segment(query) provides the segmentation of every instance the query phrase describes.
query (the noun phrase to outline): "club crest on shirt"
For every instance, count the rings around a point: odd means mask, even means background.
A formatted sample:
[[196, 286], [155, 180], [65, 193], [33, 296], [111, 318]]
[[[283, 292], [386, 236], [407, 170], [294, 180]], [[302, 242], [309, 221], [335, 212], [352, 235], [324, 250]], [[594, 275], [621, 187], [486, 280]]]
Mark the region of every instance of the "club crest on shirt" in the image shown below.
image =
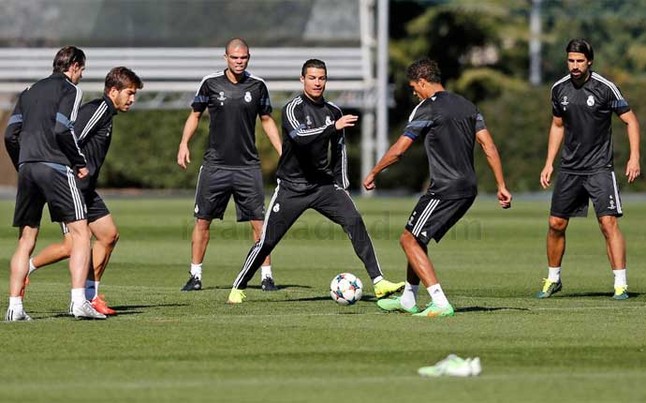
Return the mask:
[[326, 116], [325, 121], [326, 126], [328, 126], [332, 124], [332, 120], [330, 116]]
[[224, 91], [220, 91], [217, 98], [216, 98], [219, 102], [220, 100], [220, 105], [223, 105], [226, 98]]
[[247, 91], [244, 96], [244, 100], [248, 103], [252, 101], [252, 97], [250, 92], [248, 91]]
[[563, 96], [563, 100], [562, 100], [561, 104], [563, 107], [564, 112], [567, 108], [567, 107], [569, 104], [567, 96]]
[[110, 137], [112, 130], [112, 125], [108, 125], [110, 126], [108, 127], [106, 133], [106, 137]]
[[305, 118], [306, 123], [307, 127], [311, 127], [313, 123], [311, 118], [308, 114]]
[[278, 213], [280, 210], [280, 205], [281, 204], [277, 203], [273, 206], [272, 210], [273, 212]]
[[589, 107], [590, 107], [594, 106], [595, 102], [594, 96], [593, 95], [589, 95], [586, 102]]

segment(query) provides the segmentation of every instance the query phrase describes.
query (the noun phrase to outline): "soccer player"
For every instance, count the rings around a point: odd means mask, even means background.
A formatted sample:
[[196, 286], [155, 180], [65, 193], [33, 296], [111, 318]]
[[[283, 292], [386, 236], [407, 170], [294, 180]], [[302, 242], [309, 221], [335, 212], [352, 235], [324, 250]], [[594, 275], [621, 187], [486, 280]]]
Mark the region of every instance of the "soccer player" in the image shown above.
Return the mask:
[[[398, 161], [415, 140], [420, 139], [424, 142], [429, 164], [430, 185], [427, 191], [419, 200], [410, 217], [400, 238], [400, 242], [408, 260], [407, 279], [402, 296], [378, 301], [378, 306], [387, 311], [401, 311], [411, 313], [417, 316], [434, 317], [454, 316], [454, 309], [443, 292], [433, 264], [428, 255], [428, 244], [432, 238], [439, 243], [442, 238], [463, 216], [474, 202], [477, 192], [476, 176], [474, 171], [473, 150], [476, 142], [482, 147], [497, 184], [497, 197], [502, 208], [511, 207], [512, 196], [506, 187], [501, 163], [497, 149], [482, 115], [471, 102], [460, 96], [446, 91], [441, 83], [440, 71], [435, 61], [425, 58], [414, 62], [407, 68], [407, 78], [414, 93], [421, 101], [412, 112], [402, 135], [389, 149], [364, 180], [364, 187], [368, 190], [376, 189], [375, 179], [381, 171]], [[416, 303], [416, 296], [421, 279], [432, 300], [420, 313]]]
[[[262, 127], [276, 151], [281, 154], [281, 143], [277, 126], [271, 115], [272, 109], [267, 88], [263, 80], [246, 71], [250, 58], [249, 47], [243, 39], [233, 38], [226, 44], [224, 57], [228, 67], [223, 71], [204, 77], [192, 104], [192, 111], [186, 120], [177, 156], [177, 164], [185, 170], [190, 160], [189, 142], [197, 130], [200, 117], [207, 108], [210, 116], [209, 141], [197, 181], [194, 210], [196, 220], [192, 234], [190, 277], [181, 291], [193, 291], [202, 289], [202, 266], [210, 236], [210, 226], [214, 218], [222, 219], [232, 193], [236, 205], [238, 222], [250, 221], [255, 242], [259, 239], [262, 230], [264, 213], [264, 192], [258, 154], [255, 143], [256, 116], [260, 117]], [[271, 261], [268, 255], [263, 264], [261, 276], [261, 286], [264, 291], [277, 291], [271, 271]]]
[[[78, 137], [78, 143], [87, 160], [88, 176], [78, 183], [87, 207], [87, 216], [89, 229], [95, 240], [92, 246], [91, 265], [86, 283], [86, 298], [98, 312], [107, 315], [115, 315], [116, 311], [109, 307], [99, 292], [100, 281], [119, 237], [116, 225], [105, 203], [96, 190], [97, 181], [111, 142], [113, 118], [118, 112], [128, 112], [135, 101], [137, 90], [143, 88], [142, 80], [130, 69], [120, 66], [110, 70], [105, 79], [104, 92], [102, 97], [91, 101], [81, 106], [74, 127]], [[62, 224], [64, 242], [49, 245], [29, 261], [29, 276], [35, 270], [69, 257], [71, 252], [72, 240], [67, 225]]]
[[90, 236], [87, 223], [86, 207], [77, 185], [77, 180], [88, 176], [87, 160], [79, 148], [73, 126], [82, 97], [82, 91], [77, 87], [85, 67], [85, 53], [72, 45], [60, 49], [54, 58], [52, 75], [39, 81], [21, 93], [8, 124], [5, 134], [6, 148], [18, 173], [18, 184], [13, 225], [19, 228], [18, 246], [11, 259], [10, 290], [9, 305], [5, 317], [6, 321], [32, 320], [24, 310], [22, 293], [29, 268], [29, 258], [35, 247], [44, 205], [48, 204], [51, 220], [67, 224], [71, 239], [69, 267], [71, 278], [71, 303], [68, 311], [76, 318], [105, 319], [104, 315], [95, 310], [85, 296], [85, 285], [90, 257]]
[[612, 111], [626, 124], [630, 153], [625, 172], [630, 184], [640, 175], [639, 149], [640, 137], [638, 120], [617, 86], [606, 78], [591, 70], [594, 58], [593, 47], [584, 39], [573, 39], [566, 46], [568, 74], [553, 85], [551, 94], [553, 120], [550, 129], [545, 165], [540, 174], [540, 182], [543, 188], [550, 187], [554, 160], [562, 144], [560, 167], [552, 196], [547, 243], [548, 278], [544, 279], [542, 290], [537, 293], [537, 298], [547, 298], [563, 289], [560, 275], [562, 259], [565, 251], [566, 230], [571, 217], [586, 216], [590, 198], [593, 203], [600, 229], [605, 239], [607, 254], [614, 277], [614, 299], [623, 300], [628, 298], [627, 287], [625, 241], [616, 219], [623, 215], [621, 202], [614, 171], [611, 121]]
[[362, 218], [346, 190], [348, 184], [344, 128], [354, 126], [359, 118], [354, 115], [344, 115], [337, 106], [325, 100], [323, 96], [328, 78], [326, 64], [319, 59], [310, 59], [303, 64], [300, 79], [303, 84], [303, 93], [287, 103], [282, 110], [283, 150], [277, 170], [278, 184], [269, 204], [265, 224], [260, 239], [250, 250], [234, 283], [227, 303], [242, 303], [246, 297], [243, 291], [261, 264], [297, 219], [308, 209], [314, 209], [342, 227], [349, 237], [355, 252], [363, 263], [373, 283], [377, 298], [383, 298], [403, 288], [404, 282], [396, 284], [384, 279], [371, 241]]

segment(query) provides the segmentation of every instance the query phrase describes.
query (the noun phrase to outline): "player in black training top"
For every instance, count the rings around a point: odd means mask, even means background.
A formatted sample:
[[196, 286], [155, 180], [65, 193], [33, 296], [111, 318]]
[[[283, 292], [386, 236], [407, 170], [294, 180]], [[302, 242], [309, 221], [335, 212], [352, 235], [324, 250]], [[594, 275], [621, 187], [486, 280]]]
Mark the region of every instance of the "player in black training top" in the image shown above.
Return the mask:
[[344, 115], [337, 106], [325, 100], [323, 96], [327, 81], [327, 69], [323, 60], [311, 59], [304, 63], [300, 74], [304, 89], [303, 93], [287, 103], [283, 109], [283, 150], [277, 171], [278, 185], [269, 204], [265, 226], [260, 239], [248, 254], [230, 292], [228, 303], [241, 303], [246, 297], [243, 291], [261, 264], [297, 219], [308, 209], [314, 209], [341, 226], [350, 238], [355, 252], [362, 261], [372, 280], [377, 298], [383, 298], [403, 288], [403, 283], [394, 284], [384, 279], [363, 220], [346, 190], [348, 184], [344, 128], [356, 125], [358, 117], [354, 115]]
[[[446, 233], [469, 209], [477, 195], [477, 188], [473, 157], [474, 146], [476, 142], [482, 147], [497, 184], [497, 197], [502, 208], [510, 208], [512, 196], [506, 187], [501, 163], [497, 149], [480, 112], [471, 102], [458, 95], [446, 92], [441, 82], [440, 71], [435, 61], [425, 58], [412, 63], [408, 68], [407, 76], [414, 93], [421, 101], [413, 111], [403, 134], [374, 167], [364, 181], [364, 187], [368, 190], [375, 189], [375, 180], [378, 174], [387, 167], [397, 162], [417, 138], [423, 140], [429, 163], [430, 185], [427, 191], [420, 199], [412, 213], [400, 238], [400, 242], [408, 260], [407, 279], [402, 296], [378, 301], [378, 306], [387, 311], [401, 311], [429, 317], [454, 316], [454, 309], [448, 301], [440, 285], [433, 265], [427, 255], [427, 246], [432, 238], [439, 242]], [[421, 280], [428, 291], [432, 300], [425, 310], [420, 311], [416, 304], [416, 295]]]
[[[81, 106], [74, 126], [80, 148], [87, 160], [88, 176], [78, 183], [87, 207], [88, 226], [95, 239], [92, 248], [92, 266], [86, 282], [86, 297], [97, 311], [106, 315], [115, 315], [116, 311], [109, 307], [99, 292], [99, 284], [119, 236], [117, 228], [108, 208], [96, 190], [99, 173], [108, 152], [112, 136], [113, 117], [119, 112], [128, 112], [135, 101], [137, 90], [143, 88], [142, 80], [130, 69], [120, 66], [110, 70], [105, 79], [104, 92], [102, 97], [91, 101]], [[69, 257], [71, 248], [71, 239], [67, 226], [63, 223], [64, 242], [49, 245], [30, 260], [29, 275], [35, 270]]]
[[[259, 158], [255, 143], [255, 132], [256, 118], [260, 117], [263, 129], [277, 152], [281, 153], [280, 136], [275, 122], [271, 115], [272, 109], [267, 88], [263, 80], [246, 71], [250, 57], [248, 44], [240, 38], [233, 38], [226, 44], [224, 57], [227, 63], [227, 70], [204, 77], [192, 104], [192, 111], [186, 121], [177, 156], [177, 164], [185, 169], [190, 161], [189, 141], [195, 133], [201, 116], [207, 108], [210, 118], [209, 141], [200, 170], [195, 196], [194, 213], [196, 220], [192, 234], [190, 276], [181, 291], [193, 291], [202, 289], [202, 266], [210, 236], [210, 227], [213, 218], [222, 219], [229, 200], [232, 194], [236, 205], [238, 221], [250, 221], [255, 242], [259, 239], [262, 230], [264, 213], [264, 193]], [[262, 267], [261, 284], [263, 291], [277, 291], [272, 275], [270, 259], [268, 255]]]
[[82, 92], [76, 85], [80, 80], [85, 67], [85, 55], [82, 50], [73, 46], [66, 46], [58, 51], [54, 59], [52, 75], [39, 81], [21, 93], [9, 121], [5, 134], [5, 144], [14, 165], [18, 171], [18, 185], [13, 225], [19, 228], [18, 246], [11, 260], [10, 289], [9, 307], [6, 314], [6, 321], [30, 320], [23, 307], [23, 291], [29, 267], [29, 258], [35, 247], [44, 205], [48, 205], [52, 221], [67, 223], [72, 241], [69, 265], [72, 283], [70, 313], [78, 318], [106, 319], [104, 315], [97, 312], [86, 299], [84, 290], [90, 256], [90, 238], [86, 217], [86, 208], [77, 185], [77, 180], [88, 176], [87, 160], [79, 148], [73, 126], [82, 97]]
[[570, 217], [586, 216], [590, 198], [594, 206], [600, 228], [605, 238], [607, 252], [614, 278], [614, 299], [623, 300], [628, 298], [627, 288], [625, 240], [619, 228], [617, 218], [623, 216], [622, 207], [614, 169], [611, 124], [611, 117], [614, 112], [627, 125], [630, 153], [625, 173], [630, 184], [640, 175], [639, 132], [639, 123], [617, 86], [591, 69], [594, 57], [593, 49], [587, 41], [575, 38], [566, 45], [568, 75], [555, 83], [552, 88], [552, 111], [553, 117], [549, 135], [547, 155], [545, 165], [540, 175], [540, 181], [543, 188], [549, 187], [555, 159], [562, 144], [560, 167], [552, 197], [547, 244], [548, 277], [544, 280], [542, 289], [537, 294], [537, 298], [547, 298], [562, 289], [560, 273], [562, 260], [565, 250], [565, 234]]

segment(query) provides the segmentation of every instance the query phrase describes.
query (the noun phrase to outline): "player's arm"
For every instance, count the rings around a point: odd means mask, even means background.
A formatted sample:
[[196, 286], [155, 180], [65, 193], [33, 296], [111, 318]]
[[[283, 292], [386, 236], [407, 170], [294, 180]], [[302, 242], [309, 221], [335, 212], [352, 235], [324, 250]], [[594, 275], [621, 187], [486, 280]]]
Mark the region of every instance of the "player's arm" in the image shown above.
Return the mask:
[[640, 174], [640, 154], [639, 150], [640, 142], [640, 132], [639, 123], [637, 118], [633, 111], [629, 111], [619, 116], [619, 117], [627, 126], [627, 132], [630, 150], [630, 155], [627, 163], [626, 174], [629, 183], [632, 183]]
[[489, 166], [494, 176], [497, 186], [497, 197], [502, 208], [507, 208], [511, 207], [512, 196], [506, 187], [502, 165], [498, 150], [489, 131], [485, 128], [476, 132], [476, 140], [480, 145], [486, 157]]
[[549, 133], [547, 153], [545, 164], [540, 175], [540, 182], [543, 188], [546, 188], [550, 186], [550, 179], [553, 172], [553, 164], [564, 138], [564, 125], [562, 117], [553, 116], [553, 117]]
[[298, 105], [292, 108], [291, 104], [283, 109], [283, 130], [296, 145], [303, 146], [307, 145], [314, 141], [327, 139], [339, 130], [352, 126], [357, 121], [358, 117], [353, 115], [345, 115], [335, 121], [327, 123], [323, 126], [310, 128], [304, 123], [306, 119], [303, 112], [302, 108]]
[[4, 138], [5, 140], [5, 146], [8, 153], [16, 170], [19, 168], [19, 161], [20, 147], [19, 138], [22, 127], [23, 119], [20, 103], [21, 96], [17, 102], [13, 112], [9, 119]]
[[389, 149], [373, 168], [363, 181], [363, 185], [366, 190], [372, 190], [376, 188], [375, 181], [376, 178], [379, 173], [388, 167], [399, 161], [403, 155], [413, 143], [414, 139], [406, 135], [402, 135]]
[[194, 110], [188, 116], [184, 126], [181, 140], [178, 149], [177, 160], [177, 164], [184, 169], [187, 169], [187, 164], [191, 162], [190, 157], [189, 142], [196, 132], [199, 124], [199, 120], [203, 112]]
[[277, 151], [278, 155], [282, 155], [282, 145], [280, 136], [278, 128], [275, 121], [272, 116], [268, 114], [269, 115], [261, 115], [260, 118], [263, 129], [275, 150]]
[[88, 172], [86, 167], [87, 162], [85, 157], [78, 146], [77, 139], [74, 129], [74, 122], [78, 114], [78, 111], [82, 96], [81, 90], [76, 86], [64, 93], [59, 102], [54, 132], [57, 142], [63, 152], [69, 160], [72, 168], [77, 171], [77, 175], [81, 178], [87, 176]]

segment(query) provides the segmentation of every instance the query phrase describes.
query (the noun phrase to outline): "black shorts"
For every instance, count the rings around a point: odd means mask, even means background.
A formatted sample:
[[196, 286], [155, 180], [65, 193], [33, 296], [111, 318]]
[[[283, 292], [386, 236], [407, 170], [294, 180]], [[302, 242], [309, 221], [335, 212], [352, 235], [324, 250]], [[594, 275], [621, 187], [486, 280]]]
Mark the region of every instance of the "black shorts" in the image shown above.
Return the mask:
[[211, 220], [215, 218], [222, 219], [231, 195], [233, 195], [237, 213], [237, 221], [263, 220], [265, 211], [264, 204], [264, 192], [260, 168], [253, 167], [248, 169], [229, 169], [218, 167], [201, 166], [195, 195], [194, 216], [201, 219]]
[[428, 244], [432, 238], [437, 242], [464, 216], [475, 200], [475, 196], [466, 198], [442, 200], [436, 196], [426, 193], [421, 197], [410, 216], [405, 228], [420, 242], [424, 244]]
[[615, 175], [613, 171], [604, 171], [587, 175], [578, 175], [559, 172], [552, 196], [550, 215], [561, 218], [582, 217], [587, 216], [589, 202], [590, 198], [593, 203], [597, 217], [608, 216], [622, 217], [623, 212]]
[[[89, 224], [97, 220], [110, 214], [110, 212], [105, 203], [99, 194], [94, 190], [82, 191], [87, 209], [87, 218]], [[64, 235], [70, 232], [65, 223], [61, 223], [61, 229]]]
[[24, 163], [20, 166], [18, 176], [18, 184], [13, 224], [16, 227], [30, 226], [39, 228], [44, 204], [48, 205], [50, 215], [52, 222], [72, 222], [86, 219], [87, 215], [85, 203], [77, 185], [76, 175], [69, 167], [59, 164], [39, 162], [35, 163]]

